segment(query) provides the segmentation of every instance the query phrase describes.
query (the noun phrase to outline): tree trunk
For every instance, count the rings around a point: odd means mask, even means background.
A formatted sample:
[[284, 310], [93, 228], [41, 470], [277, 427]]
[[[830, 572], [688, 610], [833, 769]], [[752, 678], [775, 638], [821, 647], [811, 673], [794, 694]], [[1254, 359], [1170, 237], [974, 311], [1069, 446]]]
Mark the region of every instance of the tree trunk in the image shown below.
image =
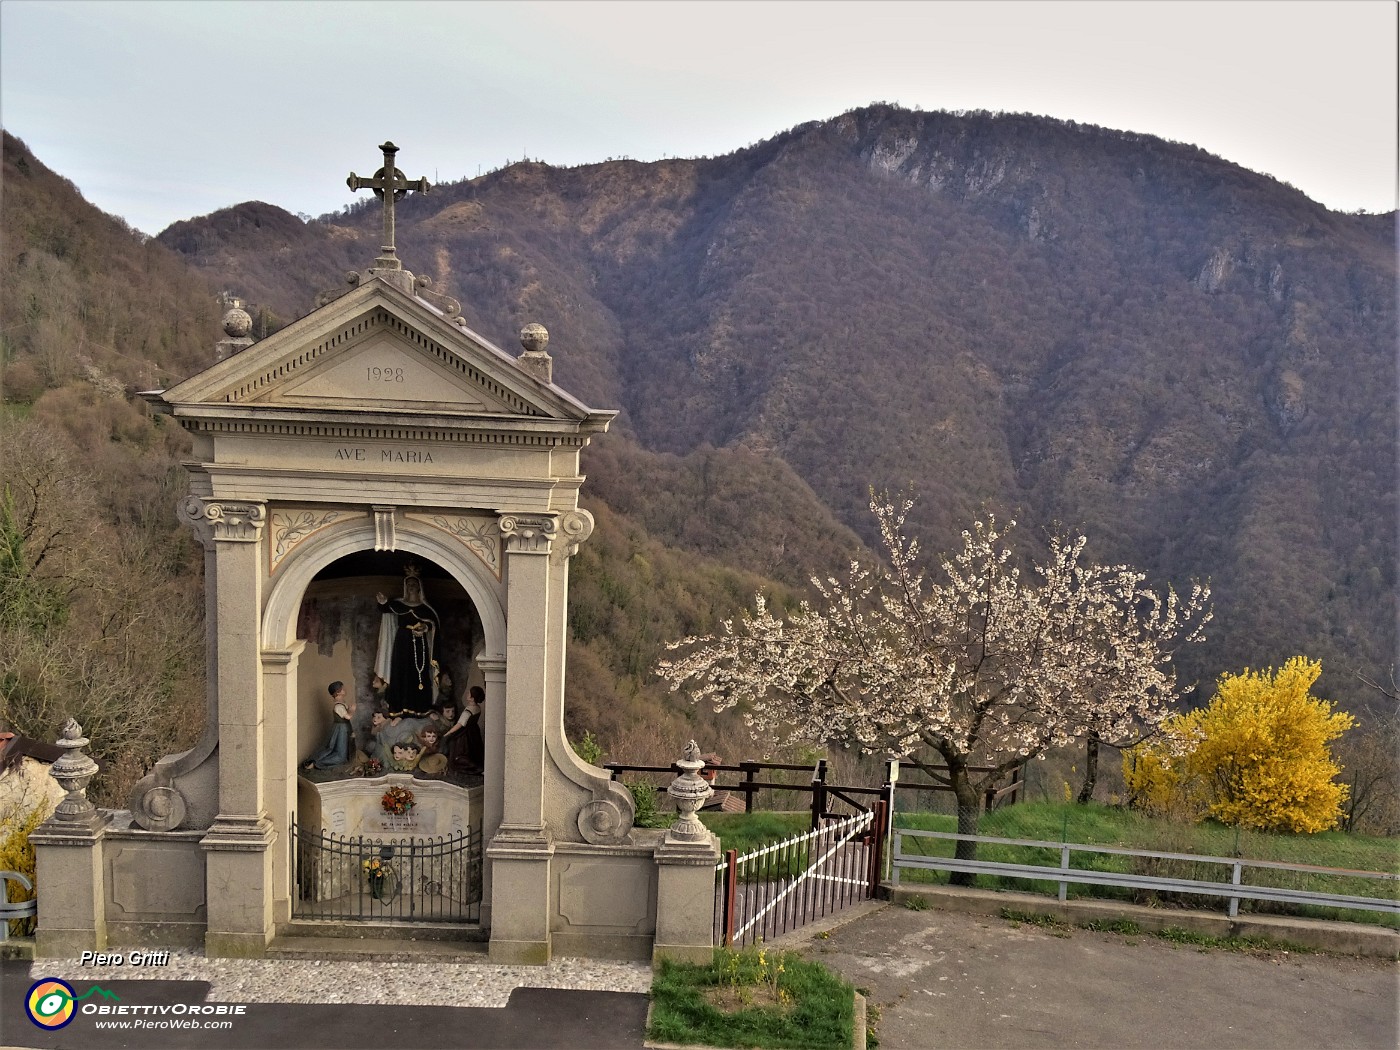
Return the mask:
[[1095, 731], [1090, 730], [1086, 738], [1085, 774], [1082, 786], [1077, 798], [1077, 803], [1084, 806], [1091, 800], [1096, 782], [1098, 770], [1100, 738]]
[[[960, 835], [976, 835], [978, 831], [981, 806], [980, 795], [973, 785], [968, 770], [961, 764], [949, 763], [949, 776], [957, 804], [957, 830]], [[959, 860], [976, 860], [977, 843], [959, 839], [956, 844], [955, 858]], [[953, 871], [950, 875], [950, 885], [971, 886], [975, 881], [974, 873]]]

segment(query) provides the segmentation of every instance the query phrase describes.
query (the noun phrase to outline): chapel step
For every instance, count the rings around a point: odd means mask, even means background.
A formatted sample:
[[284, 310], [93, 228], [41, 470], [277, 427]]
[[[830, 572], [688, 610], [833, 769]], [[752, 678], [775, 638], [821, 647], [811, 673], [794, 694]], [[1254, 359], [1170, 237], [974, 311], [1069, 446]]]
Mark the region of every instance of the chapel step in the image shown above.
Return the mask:
[[268, 945], [267, 958], [337, 961], [419, 962], [437, 964], [452, 962], [483, 962], [487, 960], [487, 941], [443, 941], [390, 938], [356, 939], [340, 937], [278, 936]]
[[280, 926], [267, 950], [267, 956], [276, 958], [445, 962], [452, 960], [481, 961], [488, 951], [487, 932], [478, 926], [461, 924], [358, 923], [350, 924], [312, 921], [296, 921]]
[[474, 923], [428, 922], [397, 921], [390, 919], [369, 921], [337, 920], [300, 918], [276, 925], [276, 937], [324, 937], [357, 940], [396, 939], [430, 941], [457, 941], [462, 942], [485, 941], [489, 939], [489, 931]]

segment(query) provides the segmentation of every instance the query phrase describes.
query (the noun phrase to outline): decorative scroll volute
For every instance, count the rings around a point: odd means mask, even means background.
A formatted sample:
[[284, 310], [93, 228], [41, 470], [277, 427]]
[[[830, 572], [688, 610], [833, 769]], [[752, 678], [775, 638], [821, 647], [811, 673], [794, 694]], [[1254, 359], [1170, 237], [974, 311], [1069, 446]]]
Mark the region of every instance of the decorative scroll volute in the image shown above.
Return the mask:
[[266, 519], [266, 506], [260, 502], [210, 500], [196, 496], [190, 496], [181, 502], [178, 513], [179, 520], [190, 526], [201, 543], [207, 548], [214, 542], [258, 542]]
[[554, 539], [562, 540], [562, 551], [565, 557], [572, 557], [594, 531], [594, 518], [587, 510], [575, 509], [558, 516], [548, 515], [524, 515], [510, 514], [502, 515], [499, 520], [500, 531], [508, 552], [519, 553], [552, 553]]
[[610, 798], [596, 798], [586, 803], [580, 808], [576, 819], [579, 832], [585, 841], [594, 844], [615, 844], [627, 841], [633, 825], [634, 813], [617, 799]]
[[594, 529], [594, 519], [590, 512], [577, 508], [562, 515], [557, 529], [565, 541], [564, 555], [571, 557], [578, 552], [579, 546], [590, 537]]

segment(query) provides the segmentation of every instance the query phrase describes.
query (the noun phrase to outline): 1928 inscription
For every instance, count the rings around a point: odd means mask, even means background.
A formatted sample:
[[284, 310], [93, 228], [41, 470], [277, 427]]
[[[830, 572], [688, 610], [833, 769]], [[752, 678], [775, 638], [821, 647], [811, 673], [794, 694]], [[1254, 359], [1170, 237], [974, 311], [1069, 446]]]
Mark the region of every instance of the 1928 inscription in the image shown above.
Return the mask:
[[383, 464], [432, 464], [434, 460], [431, 451], [419, 449], [392, 449], [370, 450], [360, 447], [338, 447], [335, 451], [335, 460], [345, 462], [377, 462]]
[[404, 383], [404, 367], [389, 367], [367, 366], [366, 370], [368, 382], [395, 383]]

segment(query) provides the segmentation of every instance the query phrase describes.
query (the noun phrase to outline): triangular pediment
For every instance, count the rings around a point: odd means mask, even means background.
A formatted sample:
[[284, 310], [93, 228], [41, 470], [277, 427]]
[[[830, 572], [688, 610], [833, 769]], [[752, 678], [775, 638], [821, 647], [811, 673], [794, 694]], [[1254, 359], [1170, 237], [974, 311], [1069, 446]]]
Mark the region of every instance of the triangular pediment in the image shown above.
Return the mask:
[[313, 360], [274, 375], [266, 373], [230, 392], [232, 400], [268, 405], [363, 408], [381, 411], [454, 411], [528, 416], [542, 414], [527, 401], [500, 386], [463, 354], [455, 353], [432, 340], [416, 339], [383, 310], [358, 321], [354, 336], [342, 332], [335, 353], [323, 353]]
[[544, 383], [522, 370], [509, 355], [469, 330], [448, 320], [432, 306], [375, 280], [308, 315], [287, 328], [163, 392], [162, 399], [172, 405], [238, 406], [331, 412], [402, 413], [580, 421], [596, 414], [553, 384]]

